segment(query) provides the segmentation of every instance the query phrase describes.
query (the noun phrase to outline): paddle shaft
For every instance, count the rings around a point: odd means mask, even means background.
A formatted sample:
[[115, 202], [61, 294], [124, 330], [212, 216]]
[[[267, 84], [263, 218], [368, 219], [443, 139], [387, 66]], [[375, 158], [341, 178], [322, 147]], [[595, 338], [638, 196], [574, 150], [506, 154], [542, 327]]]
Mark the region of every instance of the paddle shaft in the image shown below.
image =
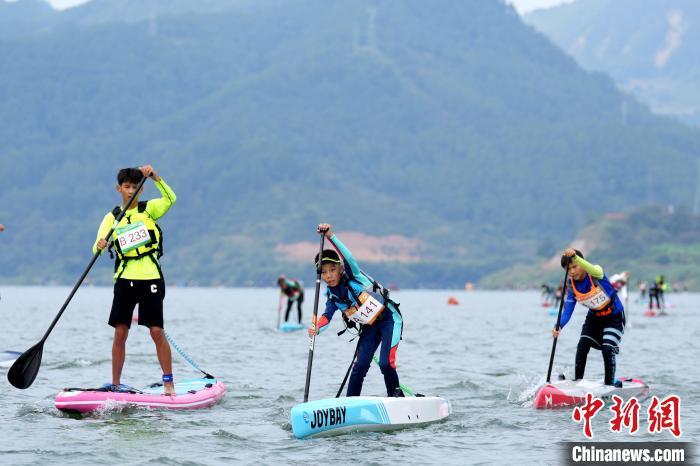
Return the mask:
[[624, 315], [625, 326], [629, 326], [628, 311], [629, 313], [629, 305], [630, 287], [629, 289], [630, 277], [628, 273], [626, 282], [625, 283], [624, 287], [626, 295], [625, 294]]
[[[44, 343], [56, 325], [60, 318], [102, 251], [98, 250], [94, 255], [88, 265], [71, 291], [69, 295], [40, 341], [22, 354], [15, 362], [8, 372], [7, 377], [9, 382], [18, 389], [25, 389], [32, 385], [37, 375], [40, 368]], [[116, 218], [111, 229], [104, 240], [108, 241], [121, 220], [124, 216], [127, 209], [131, 206], [148, 177], [144, 176], [139, 183], [135, 191], [127, 203]]]
[[[567, 295], [568, 269], [568, 264], [567, 264], [562, 287], [562, 294], [559, 306], [557, 320], [555, 328], [558, 330], [560, 329], [561, 318], [565, 300]], [[548, 383], [550, 383], [551, 375], [556, 347], [558, 337], [554, 337], [553, 340], [552, 347], [546, 381]]]
[[[317, 274], [315, 292], [314, 304], [312, 320], [314, 330], [316, 327], [321, 284], [321, 276], [323, 252], [325, 241], [325, 231], [320, 231], [321, 235], [318, 258], [319, 262], [317, 266]], [[304, 402], [308, 401], [314, 351], [316, 333], [315, 331], [311, 337], [310, 342], [307, 366], [306, 379], [304, 393]]]
[[[400, 383], [399, 382], [399, 387], [406, 395], [410, 396], [414, 396], [414, 392], [408, 387]], [[357, 306], [360, 306], [360, 302], [359, 298], [354, 291], [348, 283], [348, 288]], [[340, 392], [344, 386], [346, 380], [350, 372], [350, 368], [349, 368], [342, 385], [336, 397], [339, 397]], [[377, 364], [379, 364], [379, 361], [377, 357], [373, 355], [372, 360]], [[353, 357], [353, 364], [357, 354], [359, 347], [359, 340], [358, 345], [356, 349], [355, 354]], [[365, 273], [363, 272], [373, 283], [377, 283], [375, 280]]]
[[277, 326], [278, 330], [281, 324], [281, 317], [282, 303], [284, 298], [281, 294], [280, 297], [278, 305], [277, 324]]
[[[94, 264], [103, 251], [98, 249], [74, 286], [66, 300], [44, 335], [40, 341], [41, 343], [45, 342], [75, 294]], [[126, 205], [121, 211], [113, 223], [112, 227], [105, 238], [107, 242], [124, 216], [126, 212], [138, 195], [139, 192], [145, 183], [148, 177], [144, 176]]]
[[336, 395], [336, 398], [340, 397], [341, 394], [346, 384], [352, 368], [354, 365], [359, 349], [359, 345], [360, 341], [358, 337], [358, 341], [351, 363], [348, 368], [345, 375], [340, 387]]

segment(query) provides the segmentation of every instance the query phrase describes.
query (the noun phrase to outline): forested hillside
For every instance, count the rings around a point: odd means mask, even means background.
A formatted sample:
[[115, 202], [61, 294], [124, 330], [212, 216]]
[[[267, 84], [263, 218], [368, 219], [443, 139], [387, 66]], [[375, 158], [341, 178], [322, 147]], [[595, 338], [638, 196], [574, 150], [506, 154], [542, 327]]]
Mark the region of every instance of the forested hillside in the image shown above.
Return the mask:
[[[367, 266], [378, 278], [405, 286], [457, 286], [520, 260], [532, 260], [539, 252], [574, 235], [578, 228], [607, 210], [620, 210], [648, 201], [670, 204], [689, 203], [695, 190], [695, 158], [700, 151], [700, 133], [672, 121], [652, 116], [644, 107], [617, 91], [609, 77], [584, 71], [545, 38], [523, 24], [512, 8], [497, 1], [335, 0], [212, 1], [200, 11], [193, 1], [165, 2], [101, 0], [62, 13], [50, 12], [51, 25], [29, 34], [4, 34], [0, 40], [0, 171], [4, 175], [0, 198], [0, 221], [8, 227], [0, 238], [0, 278], [6, 282], [71, 282], [87, 262], [99, 220], [118, 202], [113, 179], [119, 167], [151, 162], [178, 194], [178, 202], [162, 222], [166, 233], [164, 267], [170, 281], [206, 284], [271, 284], [280, 270], [312, 277], [310, 262], [284, 252], [291, 244], [315, 241], [314, 225], [322, 220], [334, 223], [340, 232], [360, 232], [379, 240], [382, 260]], [[412, 243], [410, 260], [393, 254], [390, 234]], [[109, 281], [107, 260], [92, 280]]]
[[695, 0], [579, 0], [553, 8], [539, 10], [525, 16], [524, 20], [541, 31], [574, 57], [584, 68], [604, 72], [613, 77], [622, 89], [636, 96], [658, 113], [671, 115], [695, 126], [700, 126], [700, 85], [697, 80], [700, 73], [700, 3]]
[[[700, 260], [700, 219], [686, 211], [656, 206], [643, 206], [626, 213], [609, 213], [583, 227], [573, 240], [565, 244], [579, 249], [592, 262], [602, 265], [608, 275], [628, 271], [635, 286], [640, 281], [651, 282], [658, 274], [663, 274], [668, 282], [682, 289], [700, 290], [700, 277], [696, 267]], [[518, 264], [484, 278], [483, 285], [488, 287], [509, 288], [538, 287], [542, 282], [554, 283], [560, 280], [563, 272], [559, 263], [563, 245], [556, 254], [541, 261], [537, 264]]]

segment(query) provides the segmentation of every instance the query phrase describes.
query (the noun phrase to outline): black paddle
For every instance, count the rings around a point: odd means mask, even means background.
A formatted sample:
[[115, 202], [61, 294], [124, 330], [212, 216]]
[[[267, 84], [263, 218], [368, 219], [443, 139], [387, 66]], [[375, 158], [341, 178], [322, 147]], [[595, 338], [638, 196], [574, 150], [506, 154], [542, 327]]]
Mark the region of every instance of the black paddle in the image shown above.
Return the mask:
[[279, 329], [281, 324], [281, 315], [282, 303], [283, 299], [282, 295], [280, 295], [279, 304], [278, 303], [277, 327], [275, 328]]
[[339, 398], [346, 384], [352, 368], [355, 362], [359, 349], [359, 345], [360, 341], [358, 337], [358, 342], [350, 365], [347, 370], [344, 378], [338, 391], [335, 398]]
[[[562, 312], [567, 293], [568, 269], [568, 262], [567, 264], [562, 289], [562, 293], [561, 300], [559, 306], [558, 315], [556, 324], [555, 328], [560, 331], [560, 325]], [[548, 383], [550, 383], [552, 369], [556, 346], [558, 337], [554, 337], [552, 347], [549, 364], [546, 381]]]
[[[25, 389], [32, 385], [38, 373], [41, 363], [44, 343], [50, 334], [85, 278], [102, 252], [99, 248], [92, 258], [90, 262], [74, 286], [69, 295], [48, 329], [40, 341], [22, 354], [15, 362], [10, 369], [7, 376], [10, 383], [15, 387], [21, 389]], [[143, 177], [129, 201], [115, 220], [111, 229], [104, 239], [108, 241], [119, 223], [124, 216], [126, 211], [132, 204], [148, 177]]]
[[[312, 320], [315, 329], [316, 328], [321, 282], [322, 257], [323, 253], [326, 231], [320, 231], [321, 236], [318, 259], [316, 284], [313, 314]], [[304, 393], [304, 402], [308, 402], [311, 375], [314, 351], [316, 332], [311, 337], [308, 358], [306, 378]]]

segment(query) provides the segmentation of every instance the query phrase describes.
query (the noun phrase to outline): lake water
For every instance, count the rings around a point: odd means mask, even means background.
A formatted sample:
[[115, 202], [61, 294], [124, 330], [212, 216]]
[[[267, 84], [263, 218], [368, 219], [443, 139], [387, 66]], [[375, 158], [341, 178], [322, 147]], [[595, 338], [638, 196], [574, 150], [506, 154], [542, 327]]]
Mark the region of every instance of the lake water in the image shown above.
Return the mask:
[[[168, 288], [165, 305], [166, 329], [182, 349], [227, 385], [228, 391], [222, 403], [210, 409], [186, 412], [136, 410], [76, 418], [59, 413], [52, 404], [57, 391], [64, 386], [96, 386], [109, 381], [112, 329], [106, 324], [112, 297], [111, 288], [81, 288], [45, 345], [42, 368], [32, 387], [21, 392], [6, 382], [6, 369], [0, 369], [0, 463], [17, 465], [52, 464], [153, 464], [202, 465], [232, 462], [272, 464], [345, 463], [378, 464], [559, 464], [558, 441], [584, 441], [581, 426], [571, 420], [571, 409], [538, 411], [531, 406], [535, 389], [545, 378], [551, 345], [550, 330], [555, 320], [540, 304], [538, 292], [467, 292], [411, 290], [396, 292], [407, 326], [397, 355], [401, 382], [422, 393], [443, 396], [451, 401], [453, 413], [447, 421], [425, 427], [385, 433], [349, 434], [327, 438], [298, 440], [292, 437], [288, 412], [303, 396], [309, 339], [301, 332], [284, 334], [275, 330], [278, 293], [275, 289]], [[693, 442], [700, 436], [699, 405], [700, 294], [669, 295], [673, 306], [665, 318], [644, 318], [641, 304], [632, 304], [618, 362], [618, 375], [640, 377], [651, 385], [651, 395], [678, 394], [682, 399], [682, 440]], [[70, 290], [62, 287], [2, 287], [0, 350], [25, 350], [40, 339]], [[351, 359], [355, 343], [328, 330], [317, 339], [310, 400], [334, 396]], [[128, 342], [123, 382], [138, 388], [159, 380], [161, 374], [147, 329], [133, 326]], [[554, 375], [561, 371], [572, 377], [574, 354], [585, 312], [578, 308], [558, 343]], [[671, 433], [647, 434], [643, 415], [640, 432], [632, 436], [610, 432], [606, 425], [611, 416], [606, 409], [593, 420], [594, 440], [673, 440]], [[371, 367], [362, 393], [383, 395], [383, 379], [377, 367]], [[591, 350], [586, 378], [603, 379], [601, 353]], [[174, 353], [176, 379], [199, 375]], [[307, 322], [312, 309], [314, 290], [308, 290], [304, 311]], [[461, 305], [447, 306], [448, 296], [455, 296]], [[338, 317], [331, 324], [337, 331], [343, 325]], [[650, 401], [644, 399], [642, 414]]]

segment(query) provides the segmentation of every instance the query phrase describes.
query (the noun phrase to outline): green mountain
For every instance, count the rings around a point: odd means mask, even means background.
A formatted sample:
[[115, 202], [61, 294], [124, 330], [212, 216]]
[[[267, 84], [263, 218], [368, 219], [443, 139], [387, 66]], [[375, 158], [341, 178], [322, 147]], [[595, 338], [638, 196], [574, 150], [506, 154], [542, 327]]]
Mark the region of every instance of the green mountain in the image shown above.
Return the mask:
[[[697, 272], [697, 264], [700, 259], [700, 218], [684, 210], [657, 206], [642, 206], [623, 214], [607, 214], [581, 229], [571, 246], [580, 250], [594, 263], [602, 265], [608, 275], [625, 271], [630, 273], [630, 282], [635, 285], [640, 281], [652, 281], [658, 274], [664, 274], [668, 283], [676, 284], [680, 287], [695, 290], [700, 290], [700, 276]], [[563, 272], [559, 264], [559, 254], [537, 264], [518, 264], [484, 278], [482, 284], [489, 287], [514, 288], [534, 288], [544, 282], [555, 283], [561, 280]]]
[[[189, 12], [160, 1], [157, 19], [138, 19], [148, 8], [144, 3], [100, 0], [60, 13], [52, 30], [0, 39], [0, 172], [6, 176], [0, 195], [0, 221], [8, 227], [0, 241], [0, 280], [18, 282], [72, 281], [87, 261], [98, 223], [118, 201], [113, 185], [117, 168], [151, 162], [178, 193], [177, 204], [164, 220], [167, 276], [174, 281], [207, 284], [270, 284], [281, 270], [311, 279], [313, 249], [299, 242], [316, 243], [315, 224], [325, 219], [342, 232], [361, 232], [374, 249], [360, 258], [377, 278], [404, 286], [460, 286], [518, 260], [526, 261], [575, 233], [583, 223], [605, 211], [625, 209], [647, 200], [667, 204], [689, 203], [695, 190], [695, 157], [700, 151], [700, 132], [654, 115], [618, 90], [606, 76], [586, 72], [542, 36], [523, 24], [512, 8], [498, 1], [396, 0], [289, 0], [212, 2], [218, 9]], [[109, 281], [107, 260], [102, 260], [102, 270], [91, 275], [94, 280]], [[123, 5], [143, 7], [125, 20]]]
[[700, 42], [700, 3], [694, 0], [648, 0], [641, 2], [634, 0], [578, 0], [551, 9], [539, 10], [525, 16], [524, 20], [549, 37], [563, 49], [569, 53], [586, 69], [602, 71], [611, 75], [622, 89], [633, 94], [649, 105], [655, 112], [674, 116], [694, 125], [700, 125]]
[[52, 28], [55, 20], [58, 16], [48, 3], [43, 0], [24, 0], [10, 3], [0, 0], [0, 39], [30, 35], [45, 32]]

